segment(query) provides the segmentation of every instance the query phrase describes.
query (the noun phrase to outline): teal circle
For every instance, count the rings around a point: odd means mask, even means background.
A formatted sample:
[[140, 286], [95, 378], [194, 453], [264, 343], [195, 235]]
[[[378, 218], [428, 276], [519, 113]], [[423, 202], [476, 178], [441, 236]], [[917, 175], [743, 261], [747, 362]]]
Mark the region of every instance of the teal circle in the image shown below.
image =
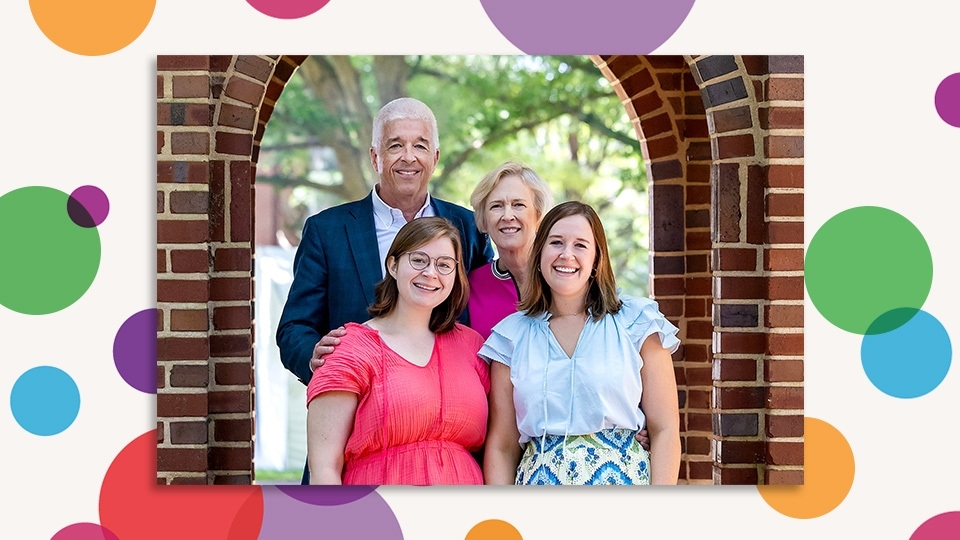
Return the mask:
[[75, 223], [68, 213], [69, 195], [56, 189], [40, 186], [30, 186], [17, 189], [0, 196], [0, 253], [4, 262], [0, 266], [0, 305], [19, 313], [34, 315], [49, 314], [66, 308], [81, 298], [91, 285], [99, 268], [101, 253], [100, 237], [96, 227], [84, 227]]
[[922, 306], [929, 293], [933, 275], [932, 256], [924, 237], [912, 223], [900, 214], [885, 208], [866, 206], [849, 209], [832, 217], [816, 232], [807, 250], [804, 270], [806, 287], [813, 305], [826, 320], [843, 330], [862, 335], [888, 332], [906, 323]]
[[886, 394], [898, 398], [913, 398], [925, 395], [937, 387], [945, 378], [951, 364], [952, 348], [948, 333], [936, 318], [924, 311], [907, 308], [903, 308], [882, 315], [875, 324], [885, 328], [891, 324], [882, 320], [887, 317], [892, 317], [894, 321], [900, 321], [906, 316], [909, 320], [891, 331], [880, 333], [872, 330], [863, 337], [861, 348], [861, 360], [865, 373], [873, 385]]
[[73, 379], [66, 372], [51, 366], [39, 366], [29, 370], [19, 377], [12, 388], [10, 399], [11, 408], [14, 418], [23, 429], [35, 435], [48, 436], [60, 433], [69, 427], [77, 417], [80, 405], [80, 393]]

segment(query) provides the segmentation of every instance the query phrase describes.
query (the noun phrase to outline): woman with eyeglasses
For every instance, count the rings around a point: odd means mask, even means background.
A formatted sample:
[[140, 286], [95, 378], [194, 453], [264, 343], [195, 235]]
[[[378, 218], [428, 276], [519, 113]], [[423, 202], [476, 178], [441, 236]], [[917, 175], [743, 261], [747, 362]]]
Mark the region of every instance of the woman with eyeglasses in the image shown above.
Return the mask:
[[456, 228], [445, 218], [427, 217], [410, 221], [400, 229], [386, 256], [386, 277], [376, 286], [375, 301], [368, 310], [372, 318], [361, 324], [349, 323], [339, 345], [325, 359], [322, 375], [318, 369], [307, 388], [308, 416], [307, 420], [308, 460], [312, 484], [384, 485], [483, 484], [483, 475], [471, 452], [483, 446], [487, 420], [488, 366], [475, 354], [484, 341], [479, 334], [455, 321], [468, 302], [469, 289], [466, 274], [460, 262], [462, 244]]

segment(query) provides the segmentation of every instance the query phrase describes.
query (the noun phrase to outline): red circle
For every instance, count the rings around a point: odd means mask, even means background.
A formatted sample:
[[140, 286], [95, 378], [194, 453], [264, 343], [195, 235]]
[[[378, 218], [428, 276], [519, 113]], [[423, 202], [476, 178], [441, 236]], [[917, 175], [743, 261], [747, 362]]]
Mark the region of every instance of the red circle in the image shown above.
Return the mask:
[[228, 538], [232, 540], [257, 540], [263, 520], [263, 496], [260, 486], [178, 486], [156, 485], [157, 430], [151, 430], [135, 439], [120, 451], [107, 470], [101, 486], [99, 506], [101, 524], [120, 538], [136, 538], [140, 540], [168, 540], [172, 538]]

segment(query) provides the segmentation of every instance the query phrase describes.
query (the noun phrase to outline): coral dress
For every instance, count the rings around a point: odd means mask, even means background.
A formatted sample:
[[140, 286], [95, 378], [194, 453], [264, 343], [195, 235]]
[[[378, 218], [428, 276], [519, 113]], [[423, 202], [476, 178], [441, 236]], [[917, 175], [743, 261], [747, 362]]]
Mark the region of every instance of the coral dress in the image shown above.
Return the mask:
[[421, 367], [407, 361], [384, 343], [376, 330], [364, 325], [347, 323], [347, 332], [333, 353], [326, 356], [324, 366], [316, 371], [307, 388], [307, 404], [319, 394], [329, 391], [345, 391], [357, 394], [359, 399], [353, 430], [346, 444], [343, 483], [357, 485], [404, 484], [409, 485], [458, 484], [483, 484], [482, 471], [471, 453], [481, 447], [485, 437], [488, 411], [489, 373], [487, 364], [476, 355], [484, 340], [476, 332], [458, 323], [452, 331], [436, 335], [434, 348], [427, 364]]

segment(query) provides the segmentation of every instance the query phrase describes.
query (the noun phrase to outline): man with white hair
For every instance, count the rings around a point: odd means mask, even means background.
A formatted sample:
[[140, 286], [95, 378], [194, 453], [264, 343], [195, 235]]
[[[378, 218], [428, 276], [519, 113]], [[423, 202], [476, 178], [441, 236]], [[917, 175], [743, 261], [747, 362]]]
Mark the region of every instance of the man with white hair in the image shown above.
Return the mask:
[[[472, 210], [429, 196], [428, 184], [439, 160], [439, 145], [436, 119], [429, 107], [414, 98], [400, 98], [387, 103], [375, 116], [370, 157], [380, 180], [369, 195], [362, 199], [326, 209], [306, 220], [293, 266], [294, 277], [281, 317], [276, 336], [282, 362], [302, 383], [307, 384], [321, 357], [333, 349], [320, 341], [324, 336], [348, 322], [362, 322], [370, 318], [366, 310], [374, 299], [374, 287], [383, 277], [385, 256], [396, 234], [405, 223], [418, 217], [439, 216], [449, 219], [459, 230], [464, 251], [461, 263], [468, 272], [492, 260], [493, 251], [487, 237], [477, 230]], [[468, 323], [466, 310], [461, 316], [461, 322]], [[307, 470], [302, 483], [307, 483]]]

